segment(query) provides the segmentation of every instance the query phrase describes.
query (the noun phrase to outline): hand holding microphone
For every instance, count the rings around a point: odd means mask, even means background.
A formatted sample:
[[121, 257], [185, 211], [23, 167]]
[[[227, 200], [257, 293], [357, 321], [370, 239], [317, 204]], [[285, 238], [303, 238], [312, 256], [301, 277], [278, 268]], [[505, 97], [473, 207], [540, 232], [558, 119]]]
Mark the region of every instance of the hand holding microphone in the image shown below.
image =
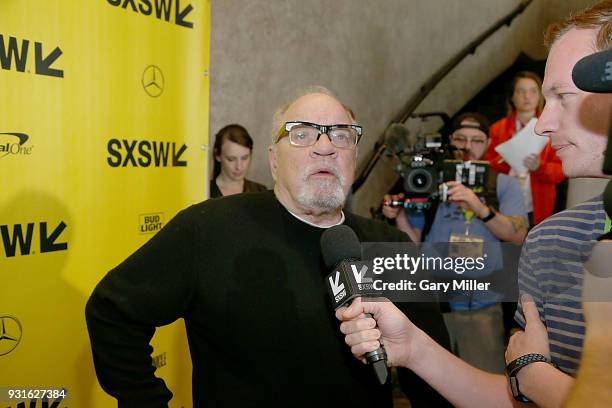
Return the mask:
[[[325, 280], [334, 309], [345, 306], [358, 297], [373, 293], [372, 278], [366, 278], [367, 266], [356, 267], [355, 262], [361, 261], [361, 248], [359, 240], [355, 233], [349, 226], [339, 225], [326, 230], [321, 237], [321, 252], [326, 265], [331, 272]], [[380, 343], [378, 347], [365, 353], [365, 359], [372, 367], [380, 384], [386, 383], [389, 375], [386, 359], [386, 351]]]
[[345, 340], [354, 356], [362, 361], [365, 354], [375, 350], [383, 343], [387, 354], [387, 363], [391, 366], [409, 367], [409, 363], [412, 359], [410, 355], [416, 351], [414, 345], [421, 330], [417, 327], [392, 303], [385, 299], [369, 302], [364, 302], [358, 297], [348, 307], [342, 307], [336, 310], [336, 317], [343, 322], [340, 326], [341, 332], [346, 335]]

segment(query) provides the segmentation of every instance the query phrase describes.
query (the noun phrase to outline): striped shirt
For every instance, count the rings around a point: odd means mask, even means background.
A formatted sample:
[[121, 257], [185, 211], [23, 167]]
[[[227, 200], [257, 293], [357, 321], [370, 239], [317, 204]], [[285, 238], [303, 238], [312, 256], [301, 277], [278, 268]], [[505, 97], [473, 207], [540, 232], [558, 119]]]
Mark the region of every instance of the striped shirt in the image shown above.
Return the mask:
[[[585, 329], [581, 299], [583, 272], [584, 265], [597, 238], [604, 232], [605, 216], [601, 195], [590, 200], [551, 216], [533, 229], [529, 234], [523, 247], [519, 267], [519, 288], [522, 293], [528, 293], [534, 298], [541, 318], [547, 328], [552, 361], [562, 370], [571, 375], [575, 375], [582, 351]], [[514, 319], [522, 326], [526, 326], [520, 303]]]

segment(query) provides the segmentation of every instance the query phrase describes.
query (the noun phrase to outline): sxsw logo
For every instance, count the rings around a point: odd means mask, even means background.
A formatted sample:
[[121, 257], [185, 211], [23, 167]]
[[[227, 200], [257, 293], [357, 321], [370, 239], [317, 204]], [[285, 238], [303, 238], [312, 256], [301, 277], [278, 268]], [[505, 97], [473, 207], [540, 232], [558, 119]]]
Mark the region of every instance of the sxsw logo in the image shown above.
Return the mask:
[[605, 65], [604, 75], [603, 79], [606, 81], [611, 81], [612, 79], [612, 61], [608, 61]]
[[157, 213], [153, 214], [145, 214], [139, 215], [139, 230], [140, 234], [146, 234], [155, 232], [159, 231], [162, 227], [164, 223], [164, 217], [163, 213]]
[[187, 167], [187, 160], [181, 160], [181, 158], [187, 148], [186, 144], [178, 145], [174, 142], [162, 142], [142, 140], [128, 140], [110, 139], [107, 144], [107, 148], [109, 155], [106, 159], [110, 167], [125, 167], [129, 166], [136, 167]]
[[20, 256], [29, 255], [37, 253], [32, 248], [34, 233], [35, 229], [39, 231], [39, 253], [44, 253], [68, 250], [68, 242], [58, 242], [60, 236], [67, 226], [62, 220], [57, 225], [53, 224], [49, 225], [47, 222], [7, 225], [0, 225], [0, 234], [5, 254], [7, 258], [14, 257], [19, 249]]
[[33, 146], [29, 145], [29, 146], [25, 144], [29, 139], [28, 135], [24, 133], [0, 132], [0, 158], [10, 155], [16, 156], [17, 155], [30, 155], [32, 152]]
[[[5, 70], [11, 70], [13, 65], [15, 70], [19, 72], [25, 72], [28, 65], [28, 59], [32, 59], [31, 46], [31, 41], [27, 39], [18, 40], [17, 38], [8, 36], [8, 40], [0, 33], [0, 66]], [[64, 78], [64, 70], [53, 68], [51, 67], [62, 54], [62, 50], [56, 46], [51, 52], [45, 53], [43, 50], [43, 44], [39, 42], [34, 42], [34, 73], [38, 75], [57, 77]], [[27, 72], [31, 72], [29, 68]]]
[[330, 286], [332, 290], [332, 293], [336, 303], [338, 303], [347, 295], [344, 283], [340, 282], [340, 271], [336, 271], [334, 276], [329, 276], [328, 278]]
[[[60, 404], [64, 401], [64, 397], [60, 396], [52, 401], [45, 399], [32, 399], [25, 401], [20, 402], [15, 405], [14, 408], [60, 408], [61, 406]], [[64, 408], [69, 408], [65, 405], [63, 405]], [[10, 405], [6, 408], [12, 408]]]
[[358, 290], [373, 290], [373, 279], [370, 277], [365, 277], [368, 270], [367, 266], [361, 263], [359, 271], [356, 264], [350, 264], [351, 270], [357, 286]]
[[111, 6], [120, 7], [124, 9], [129, 9], [136, 13], [142, 14], [146, 16], [155, 16], [159, 21], [164, 21], [188, 28], [193, 28], [193, 22], [187, 21], [186, 18], [194, 8], [190, 3], [182, 7], [180, 0], [106, 0]]
[[367, 295], [374, 294], [373, 289], [373, 281], [372, 277], [365, 277], [369, 269], [366, 262], [342, 262], [336, 270], [326, 277], [331, 297], [336, 306], [345, 302], [349, 299], [357, 295]]

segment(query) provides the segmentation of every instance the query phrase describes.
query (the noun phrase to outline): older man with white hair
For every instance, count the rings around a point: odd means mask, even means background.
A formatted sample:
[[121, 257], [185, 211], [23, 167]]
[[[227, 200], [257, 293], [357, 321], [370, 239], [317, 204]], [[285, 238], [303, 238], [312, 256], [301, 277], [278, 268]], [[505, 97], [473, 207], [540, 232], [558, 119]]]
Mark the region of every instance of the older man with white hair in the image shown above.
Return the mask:
[[[372, 371], [353, 359], [338, 331], [331, 306], [327, 300], [324, 278], [327, 272], [321, 258], [320, 239], [325, 229], [342, 223], [351, 227], [362, 241], [403, 241], [405, 235], [387, 225], [344, 212], [343, 205], [353, 179], [356, 165], [356, 150], [362, 131], [345, 107], [326, 89], [318, 88], [306, 92], [281, 108], [275, 116], [274, 135], [269, 151], [270, 166], [275, 182], [274, 191], [237, 195], [206, 201], [183, 210], [146, 244], [108, 274], [97, 286], [88, 303], [86, 312], [97, 376], [103, 388], [118, 400], [120, 407], [164, 407], [173, 395], [162, 380], [154, 376], [149, 343], [156, 328], [181, 318], [185, 320], [193, 366], [193, 406], [258, 407], [275, 405], [321, 407], [390, 407], [393, 403], [389, 384], [379, 385]], [[441, 315], [435, 303], [413, 305], [410, 317], [433, 337], [443, 344], [449, 342]], [[445, 400], [417, 377], [406, 384], [413, 407], [446, 405]]]

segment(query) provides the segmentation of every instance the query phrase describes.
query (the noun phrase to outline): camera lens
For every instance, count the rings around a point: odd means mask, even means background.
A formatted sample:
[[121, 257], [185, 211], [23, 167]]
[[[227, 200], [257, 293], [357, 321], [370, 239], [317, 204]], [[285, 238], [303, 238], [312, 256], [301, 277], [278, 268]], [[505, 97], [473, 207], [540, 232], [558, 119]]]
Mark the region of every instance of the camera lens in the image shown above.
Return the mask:
[[405, 180], [405, 189], [407, 192], [418, 193], [420, 194], [429, 192], [433, 185], [433, 180], [432, 176], [430, 172], [424, 169], [413, 169], [406, 175]]

